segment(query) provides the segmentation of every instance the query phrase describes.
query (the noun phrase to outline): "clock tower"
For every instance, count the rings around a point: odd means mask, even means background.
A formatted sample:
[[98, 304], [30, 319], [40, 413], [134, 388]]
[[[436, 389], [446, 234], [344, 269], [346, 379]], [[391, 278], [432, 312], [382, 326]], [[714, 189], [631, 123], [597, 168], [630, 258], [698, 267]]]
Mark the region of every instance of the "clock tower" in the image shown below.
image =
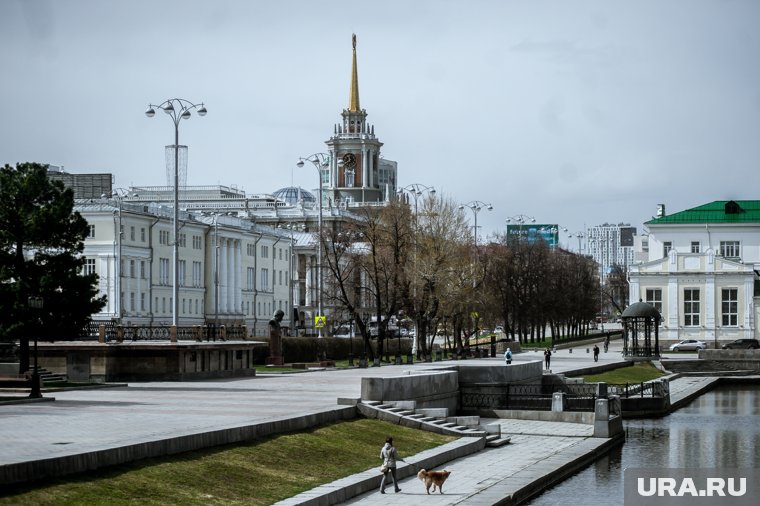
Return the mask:
[[374, 127], [367, 123], [367, 111], [360, 108], [357, 64], [356, 35], [352, 37], [353, 54], [348, 108], [342, 111], [342, 123], [335, 125], [333, 135], [326, 142], [330, 156], [329, 178], [327, 172], [323, 175], [324, 193], [330, 197], [334, 205], [345, 206], [381, 205], [389, 200], [395, 195], [396, 189], [397, 174], [396, 162], [382, 159], [379, 151], [383, 144], [375, 137]]

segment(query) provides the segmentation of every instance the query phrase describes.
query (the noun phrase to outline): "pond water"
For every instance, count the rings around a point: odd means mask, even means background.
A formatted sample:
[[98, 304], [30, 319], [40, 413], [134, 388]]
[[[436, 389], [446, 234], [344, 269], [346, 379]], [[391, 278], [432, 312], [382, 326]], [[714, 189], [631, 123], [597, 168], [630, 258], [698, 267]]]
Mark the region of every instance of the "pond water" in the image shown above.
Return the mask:
[[747, 468], [760, 469], [760, 385], [726, 385], [704, 394], [679, 410], [663, 418], [625, 421], [626, 442], [598, 461], [528, 503], [534, 506], [547, 506], [565, 503], [569, 500], [582, 500], [583, 506], [623, 505], [623, 470], [627, 468], [655, 467], [668, 468]]

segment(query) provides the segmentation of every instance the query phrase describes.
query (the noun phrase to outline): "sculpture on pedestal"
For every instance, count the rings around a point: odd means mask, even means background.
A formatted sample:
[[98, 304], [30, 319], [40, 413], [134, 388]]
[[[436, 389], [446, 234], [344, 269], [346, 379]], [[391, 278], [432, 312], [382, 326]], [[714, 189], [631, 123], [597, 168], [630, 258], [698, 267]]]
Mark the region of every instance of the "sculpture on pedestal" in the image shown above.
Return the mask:
[[277, 310], [272, 318], [269, 322], [270, 330], [270, 355], [267, 360], [267, 364], [281, 366], [284, 364], [282, 350], [282, 341], [281, 322], [284, 316], [284, 312], [281, 310]]

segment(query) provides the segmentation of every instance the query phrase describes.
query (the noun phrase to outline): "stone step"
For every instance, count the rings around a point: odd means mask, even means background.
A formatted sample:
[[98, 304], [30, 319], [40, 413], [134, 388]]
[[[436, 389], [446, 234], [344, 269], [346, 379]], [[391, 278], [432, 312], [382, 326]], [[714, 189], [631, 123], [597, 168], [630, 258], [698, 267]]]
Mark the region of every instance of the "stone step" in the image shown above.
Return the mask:
[[486, 447], [499, 447], [510, 443], [511, 438], [507, 436], [498, 436], [494, 437], [492, 436], [488, 436], [486, 442]]

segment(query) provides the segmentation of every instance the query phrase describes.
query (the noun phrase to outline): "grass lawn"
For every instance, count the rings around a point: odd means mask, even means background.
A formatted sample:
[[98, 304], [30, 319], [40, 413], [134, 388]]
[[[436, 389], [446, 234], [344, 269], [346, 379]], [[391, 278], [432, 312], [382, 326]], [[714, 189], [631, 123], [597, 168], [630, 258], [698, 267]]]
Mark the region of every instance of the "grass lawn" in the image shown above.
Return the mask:
[[318, 428], [309, 431], [282, 435], [247, 444], [187, 453], [177, 456], [148, 460], [67, 478], [54, 480], [0, 492], [0, 504], [69, 505], [173, 504], [192, 505], [225, 504], [268, 505], [333, 480], [380, 466], [379, 453], [386, 436], [391, 435], [402, 458], [439, 446], [456, 438], [413, 429], [377, 420], [359, 419]]
[[650, 362], [636, 362], [633, 366], [627, 367], [622, 367], [614, 370], [599, 374], [582, 376], [586, 382], [604, 382], [616, 384], [633, 383], [637, 383], [649, 381], [666, 375], [658, 369]]

